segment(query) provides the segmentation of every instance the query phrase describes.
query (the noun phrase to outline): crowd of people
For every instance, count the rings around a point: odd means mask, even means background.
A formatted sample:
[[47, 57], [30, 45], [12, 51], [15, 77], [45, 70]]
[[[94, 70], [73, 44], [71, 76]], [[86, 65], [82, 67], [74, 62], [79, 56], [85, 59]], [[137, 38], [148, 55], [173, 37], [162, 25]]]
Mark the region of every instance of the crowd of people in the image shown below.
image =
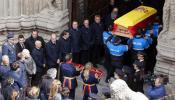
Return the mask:
[[[112, 25], [114, 20], [118, 18], [118, 7], [113, 7], [111, 12], [106, 16], [103, 23], [100, 15], [95, 15], [93, 23], [91, 25], [88, 19], [84, 19], [83, 24], [80, 28], [78, 21], [73, 21], [70, 29], [63, 31], [58, 40], [56, 33], [52, 33], [50, 37], [50, 41], [46, 42], [36, 29], [33, 30], [31, 36], [27, 38], [22, 35], [18, 35], [18, 42], [15, 44], [14, 34], [13, 32], [9, 32], [6, 40], [2, 47], [2, 57], [0, 69], [0, 79], [1, 87], [0, 100], [75, 100], [75, 94], [77, 85], [77, 81], [76, 77], [80, 75], [83, 82], [83, 100], [96, 100], [98, 92], [97, 84], [99, 83], [101, 78], [98, 74], [91, 71], [92, 67], [98, 69], [98, 64], [103, 64], [107, 71], [107, 76], [105, 82], [110, 84], [112, 77], [114, 80], [110, 86], [111, 92], [104, 93], [105, 99], [111, 98], [115, 97], [115, 100], [139, 100], [137, 99], [128, 99], [131, 98], [136, 98], [130, 94], [134, 94], [142, 95], [140, 100], [147, 100], [147, 97], [141, 93], [145, 93], [151, 100], [160, 99], [166, 95], [163, 78], [162, 75], [157, 75], [154, 82], [152, 82], [144, 92], [144, 82], [145, 74], [152, 73], [156, 62], [156, 50], [157, 38], [161, 28], [160, 24], [156, 19], [154, 23], [150, 23], [146, 28], [138, 28], [136, 36], [130, 39], [117, 36], [112, 33]], [[85, 68], [76, 67], [77, 64], [81, 64]], [[128, 93], [123, 93], [125, 88]], [[124, 94], [120, 95], [119, 92]]]

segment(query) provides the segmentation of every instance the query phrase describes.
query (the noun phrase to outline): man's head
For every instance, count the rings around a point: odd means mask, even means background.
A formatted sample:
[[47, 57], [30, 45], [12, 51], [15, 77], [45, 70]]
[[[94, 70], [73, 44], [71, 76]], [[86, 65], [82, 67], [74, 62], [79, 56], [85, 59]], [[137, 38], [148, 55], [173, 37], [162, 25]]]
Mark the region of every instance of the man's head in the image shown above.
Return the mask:
[[57, 74], [57, 72], [56, 68], [51, 68], [47, 70], [47, 75], [53, 79], [55, 79]]
[[43, 46], [42, 45], [41, 41], [37, 40], [36, 42], [35, 40], [35, 46], [38, 50], [39, 49]]
[[78, 21], [73, 21], [72, 24], [72, 28], [74, 29], [78, 29]]
[[72, 61], [72, 54], [66, 54], [65, 58], [66, 62], [71, 61]]
[[32, 36], [33, 38], [37, 38], [38, 36], [38, 31], [37, 30], [33, 30], [32, 32]]
[[86, 28], [90, 27], [89, 26], [89, 19], [85, 19], [83, 23]]
[[7, 39], [10, 44], [14, 44], [15, 43], [14, 34], [13, 32], [9, 32], [7, 36]]
[[25, 41], [25, 40], [23, 35], [19, 35], [18, 38], [18, 42], [20, 43], [24, 43]]
[[2, 58], [2, 64], [5, 65], [9, 65], [9, 59], [8, 55], [3, 55]]
[[70, 37], [70, 33], [68, 31], [64, 30], [62, 34], [62, 36], [64, 39], [68, 39]]
[[99, 15], [95, 15], [95, 18], [94, 19], [96, 23], [100, 23], [101, 21], [101, 16]]
[[155, 86], [158, 87], [163, 84], [163, 76], [159, 75], [157, 75], [155, 81]]
[[117, 14], [118, 12], [118, 8], [116, 7], [114, 7], [112, 11], [112, 13]]
[[57, 35], [54, 33], [52, 33], [51, 36], [51, 41], [52, 43], [56, 43], [57, 39]]

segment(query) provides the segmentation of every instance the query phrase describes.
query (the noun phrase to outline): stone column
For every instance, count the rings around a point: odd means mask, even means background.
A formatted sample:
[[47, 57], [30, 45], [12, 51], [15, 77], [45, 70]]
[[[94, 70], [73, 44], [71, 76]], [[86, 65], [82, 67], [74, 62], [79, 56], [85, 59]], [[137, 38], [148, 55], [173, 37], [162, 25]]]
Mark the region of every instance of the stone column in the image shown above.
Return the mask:
[[170, 83], [175, 83], [175, 0], [165, 0], [165, 2], [163, 10], [163, 29], [159, 36], [158, 40], [157, 51], [158, 49], [157, 61], [155, 69], [155, 73], [161, 73], [169, 75]]
[[[4, 17], [7, 17], [9, 13], [9, 0], [3, 0], [4, 6], [3, 7]], [[6, 11], [5, 12], [5, 10], [6, 10]]]

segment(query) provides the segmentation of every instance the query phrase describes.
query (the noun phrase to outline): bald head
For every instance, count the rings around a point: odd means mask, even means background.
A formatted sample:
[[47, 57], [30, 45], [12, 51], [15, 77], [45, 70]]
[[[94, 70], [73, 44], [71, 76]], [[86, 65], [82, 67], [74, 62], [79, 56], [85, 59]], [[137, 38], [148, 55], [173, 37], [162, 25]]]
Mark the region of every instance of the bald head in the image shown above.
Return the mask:
[[3, 65], [9, 65], [9, 59], [8, 55], [3, 55], [2, 57], [2, 61]]
[[52, 43], [56, 43], [57, 37], [58, 36], [54, 33], [52, 33], [51, 36], [51, 41]]
[[35, 46], [38, 50], [39, 49], [43, 46], [42, 45], [41, 41], [37, 40], [36, 42], [35, 40]]

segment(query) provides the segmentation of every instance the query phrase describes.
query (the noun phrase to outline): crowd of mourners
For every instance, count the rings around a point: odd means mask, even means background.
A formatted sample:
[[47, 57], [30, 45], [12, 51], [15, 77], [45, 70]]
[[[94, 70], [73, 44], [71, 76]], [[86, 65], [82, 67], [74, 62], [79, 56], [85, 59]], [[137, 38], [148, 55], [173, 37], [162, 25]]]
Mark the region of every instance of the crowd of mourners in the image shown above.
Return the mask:
[[[18, 35], [18, 41], [16, 44], [13, 32], [8, 32], [7, 39], [2, 46], [2, 55], [0, 69], [0, 81], [1, 85], [0, 92], [0, 100], [75, 100], [76, 87], [78, 86], [76, 77], [81, 76], [83, 83], [82, 92], [83, 96], [82, 100], [106, 100], [112, 98], [116, 98], [110, 100], [148, 100], [147, 97], [151, 100], [163, 100], [166, 94], [163, 75], [157, 75], [153, 81], [149, 81], [145, 83], [145, 79], [146, 75], [152, 74], [156, 61], [157, 50], [156, 52], [157, 38], [162, 26], [157, 17], [153, 23], [149, 23], [146, 28], [140, 28], [138, 27], [136, 36], [132, 38], [119, 37], [112, 33], [112, 27], [114, 20], [118, 18], [119, 9], [115, 6], [111, 8], [112, 11], [102, 20], [101, 15], [94, 15], [94, 21], [91, 25], [88, 19], [84, 19], [82, 27], [79, 25], [78, 21], [73, 21], [71, 26], [68, 30], [64, 30], [59, 37], [59, 40], [56, 33], [51, 33], [50, 40], [46, 42], [36, 29], [32, 30], [31, 36], [27, 38], [22, 35]], [[106, 83], [110, 84], [110, 91], [105, 91], [103, 99], [98, 99], [98, 90], [97, 86], [100, 81], [101, 77], [96, 73], [91, 72], [92, 67], [93, 68], [99, 69], [99, 64], [104, 66], [107, 72]], [[76, 67], [77, 64], [81, 64], [85, 68]], [[144, 86], [146, 83], [148, 85], [145, 90]]]

